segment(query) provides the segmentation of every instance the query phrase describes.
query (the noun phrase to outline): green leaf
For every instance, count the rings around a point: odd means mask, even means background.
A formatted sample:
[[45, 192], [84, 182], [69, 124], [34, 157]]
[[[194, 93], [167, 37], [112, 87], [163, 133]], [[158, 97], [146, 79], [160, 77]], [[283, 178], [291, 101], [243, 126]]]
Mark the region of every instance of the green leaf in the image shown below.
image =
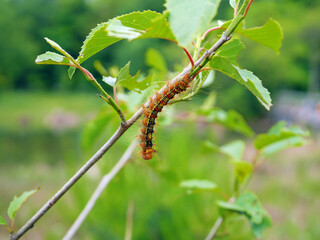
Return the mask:
[[301, 146], [307, 143], [306, 137], [309, 136], [309, 132], [303, 130], [299, 127], [293, 125], [287, 128], [285, 122], [279, 122], [271, 128], [267, 133], [258, 135], [254, 142], [255, 149], [261, 150], [262, 154], [266, 157], [277, 152], [288, 148], [297, 146]]
[[264, 217], [261, 223], [258, 224], [251, 222], [251, 229], [253, 233], [256, 237], [261, 237], [262, 233], [264, 229], [272, 226], [272, 222], [270, 217]]
[[215, 76], [215, 71], [213, 70], [207, 70], [201, 72], [197, 75], [195, 81], [194, 79], [194, 84], [191, 89], [187, 95], [182, 98], [187, 99], [191, 99], [195, 94], [199, 92], [200, 88], [208, 87], [210, 85], [214, 82]]
[[217, 56], [219, 56], [227, 58], [230, 63], [234, 65], [238, 66], [237, 59], [238, 56], [241, 51], [245, 48], [243, 44], [240, 40], [236, 38], [224, 44], [219, 50], [216, 55]]
[[163, 72], [167, 72], [167, 65], [164, 58], [159, 51], [153, 48], [149, 48], [146, 53], [146, 64], [151, 67], [159, 71]]
[[[139, 71], [135, 74], [137, 75], [131, 76], [129, 72], [130, 66], [130, 60], [124, 67], [120, 69], [119, 74], [118, 73], [116, 84], [119, 84], [126, 87], [127, 88], [133, 90], [140, 87], [138, 87], [139, 83], [137, 82], [140, 71]], [[142, 88], [142, 90], [146, 88], [148, 86], [144, 86], [144, 88]]]
[[[233, 203], [231, 203], [224, 201], [217, 201], [217, 204], [221, 211], [222, 210], [226, 210], [238, 212], [240, 213], [244, 211], [242, 207], [237, 205]], [[222, 211], [220, 212], [224, 213], [224, 211]]]
[[166, 7], [169, 12], [169, 18], [170, 26], [176, 37], [179, 45], [184, 47], [188, 47], [194, 39], [196, 35], [201, 33], [208, 28], [208, 26], [211, 21], [215, 16], [217, 12], [218, 7], [220, 3], [220, 0], [187, 0], [189, 1], [181, 0], [167, 0]]
[[218, 123], [222, 125], [231, 130], [238, 132], [247, 136], [252, 136], [253, 132], [244, 119], [239, 113], [233, 110], [230, 110], [227, 112], [219, 108], [213, 108], [213, 107], [210, 109], [205, 109], [207, 110], [200, 109], [198, 112], [199, 115], [203, 115], [206, 116], [206, 121], [214, 123], [212, 122]]
[[[160, 88], [165, 84], [166, 84], [167, 73], [168, 71], [166, 62], [164, 58], [158, 50], [151, 48], [147, 50], [145, 58], [146, 64], [151, 68], [149, 71], [149, 76], [153, 75], [152, 76], [152, 81], [154, 84], [154, 88]], [[148, 92], [151, 94], [154, 92]]]
[[131, 76], [129, 72], [130, 64], [130, 60], [119, 72], [117, 78], [103, 76], [103, 81], [112, 87], [116, 85], [120, 85], [130, 90], [132, 90], [138, 92], [147, 88], [152, 80], [152, 76], [150, 75], [146, 78], [142, 80], [139, 77], [140, 71], [139, 71], [135, 74], [137, 75]]
[[207, 149], [215, 152], [219, 152], [226, 155], [228, 157], [235, 162], [240, 161], [242, 162], [242, 160], [245, 148], [245, 144], [244, 141], [240, 140], [236, 140], [236, 141], [231, 142], [222, 146], [219, 146], [209, 141], [205, 141], [204, 144], [204, 145]]
[[76, 69], [75, 67], [74, 67], [70, 67], [68, 70], [68, 75], [71, 80], [74, 74]]
[[257, 196], [251, 192], [246, 192], [242, 194], [241, 194], [235, 202], [235, 205], [241, 206], [243, 210], [250, 216], [250, 220], [254, 223], [258, 224], [261, 223], [264, 217], [265, 214], [266, 216], [266, 212], [263, 208]]
[[48, 43], [55, 49], [65, 56], [67, 58], [70, 60], [72, 60], [73, 59], [69, 53], [66, 52], [68, 51], [66, 51], [58, 44], [52, 40], [48, 39], [50, 38], [45, 38], [45, 39], [47, 42]]
[[248, 162], [236, 160], [237, 161], [232, 161], [232, 162], [234, 166], [234, 177], [235, 175], [234, 184], [234, 190], [237, 194], [239, 192], [243, 184], [243, 186], [245, 186], [250, 177], [252, 173], [253, 168], [251, 164]]
[[209, 28], [212, 21], [217, 14], [217, 13], [221, 0], [205, 0], [206, 4], [204, 12], [201, 18], [201, 20], [199, 26], [200, 26], [198, 32], [199, 36], [201, 33], [201, 35]]
[[10, 219], [14, 220], [16, 214], [19, 209], [24, 202], [33, 194], [39, 190], [39, 188], [34, 190], [25, 192], [20, 196], [19, 197], [15, 196], [14, 195], [14, 199], [11, 202], [7, 211], [8, 215], [10, 218]]
[[117, 78], [116, 78], [109, 76], [103, 76], [103, 80], [102, 78], [103, 82], [104, 82], [112, 87], [114, 87], [116, 84]]
[[0, 216], [0, 225], [3, 225], [8, 226], [4, 218]]
[[[283, 34], [282, 29], [279, 23], [273, 19], [269, 19], [268, 22], [263, 25], [264, 26], [250, 28], [246, 29], [242, 21], [235, 30], [235, 32], [256, 42], [260, 44], [270, 48], [276, 52], [278, 55], [279, 53], [279, 49], [280, 49], [283, 38]], [[221, 25], [222, 28], [226, 28], [230, 25], [231, 21], [228, 21]]]
[[71, 61], [74, 61], [73, 57], [68, 53], [58, 44], [52, 40], [48, 39], [50, 38], [45, 38], [45, 39], [51, 46], [62, 54], [64, 55], [64, 56], [51, 52], [47, 52], [43, 54], [38, 56], [35, 62], [37, 63], [35, 64], [49, 64], [62, 65], [66, 65], [71, 66], [68, 71], [69, 78], [71, 79], [76, 69], [75, 67], [72, 67], [72, 65], [76, 65]]
[[238, 197], [234, 203], [229, 203], [224, 201], [220, 201], [217, 203], [222, 212], [226, 211], [233, 212], [240, 214], [244, 214], [247, 217], [251, 224], [251, 228], [256, 237], [259, 237], [264, 229], [271, 226], [271, 219], [266, 210], [262, 206], [258, 197], [254, 194], [250, 192], [245, 192]]
[[206, 180], [190, 179], [192, 180], [187, 180], [183, 181], [180, 183], [180, 187], [185, 188], [187, 188], [193, 190], [201, 190], [212, 191], [217, 189], [218, 187], [216, 184], [210, 181]]
[[[257, 237], [259, 237], [264, 229], [271, 226], [271, 219], [267, 212], [262, 206], [260, 202], [260, 201], [256, 195], [250, 192], [247, 192], [239, 196], [235, 203], [243, 208], [246, 214], [250, 221], [253, 232], [256, 236]], [[258, 229], [259, 227], [259, 231], [257, 231]]]
[[98, 52], [114, 43], [124, 39], [132, 40], [136, 39], [151, 38], [160, 38], [175, 41], [175, 38], [173, 34], [165, 17], [159, 13], [152, 11], [146, 11], [142, 12], [135, 12], [117, 17], [106, 22], [98, 25], [93, 29], [87, 37], [82, 46], [77, 62], [82, 63], [89, 58]]
[[237, 140], [227, 144], [220, 147], [222, 153], [226, 154], [228, 156], [232, 159], [236, 161], [241, 161], [243, 158], [244, 151], [245, 149], [245, 145], [244, 141], [240, 140]]
[[45, 64], [62, 65], [69, 65], [69, 66], [73, 65], [71, 61], [69, 59], [62, 55], [52, 52], [47, 51], [47, 52], [38, 56], [37, 57], [35, 61], [36, 64]]
[[250, 71], [243, 69], [237, 68], [239, 67], [234, 66], [236, 70], [237, 70], [241, 77], [241, 79], [237, 79], [240, 83], [242, 79], [245, 83], [244, 84], [257, 98], [264, 107], [268, 110], [269, 110], [272, 105], [269, 91], [265, 88], [263, 86], [260, 79], [257, 77]]
[[284, 129], [287, 125], [287, 122], [285, 121], [279, 121], [268, 130], [268, 134], [277, 134], [281, 132], [283, 128]]
[[229, 0], [229, 3], [232, 8], [235, 8], [237, 4], [237, 2], [240, 0]]
[[215, 56], [210, 62], [210, 66], [214, 69], [219, 71], [236, 80], [241, 84], [248, 88], [248, 90], [252, 92], [264, 107], [268, 110], [270, 110], [271, 105], [272, 107], [271, 101], [270, 94], [267, 89], [262, 86], [261, 80], [257, 77], [251, 72], [247, 70], [243, 69], [231, 64], [231, 63], [227, 58], [219, 56]]
[[251, 28], [247, 29], [239, 28], [239, 26], [236, 30], [236, 32], [260, 44], [268, 47], [272, 49], [278, 54], [279, 54], [279, 50], [281, 46], [283, 35], [282, 29], [279, 23], [273, 19], [269, 19], [267, 23], [260, 27]]
[[254, 142], [255, 147], [259, 150], [280, 140], [281, 140], [292, 137], [299, 137], [297, 136], [305, 137], [309, 136], [309, 132], [307, 131], [302, 130], [300, 127], [293, 125], [286, 127], [286, 122], [282, 121], [280, 121], [272, 127], [271, 127], [267, 133], [258, 135]]
[[290, 148], [295, 147], [299, 147], [304, 145], [308, 143], [308, 140], [305, 139], [301, 137], [291, 137], [277, 142], [265, 147], [261, 153], [262, 154], [266, 157], [267, 157], [280, 151]]
[[215, 72], [214, 70], [210, 70], [208, 71], [204, 71], [200, 72], [197, 76], [199, 76], [200, 81], [201, 85], [201, 88], [204, 88], [209, 86], [214, 82], [215, 78]]

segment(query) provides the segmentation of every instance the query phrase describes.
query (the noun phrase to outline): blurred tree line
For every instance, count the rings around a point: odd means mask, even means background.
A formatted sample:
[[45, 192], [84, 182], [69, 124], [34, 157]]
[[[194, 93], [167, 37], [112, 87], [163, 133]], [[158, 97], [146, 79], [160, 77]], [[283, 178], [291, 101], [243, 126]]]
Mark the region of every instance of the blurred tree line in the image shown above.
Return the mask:
[[[147, 1], [143, 0], [13, 0], [0, 0], [0, 89], [5, 90], [23, 89], [30, 90], [86, 90], [93, 89], [79, 74], [72, 82], [68, 78], [65, 67], [53, 66], [38, 66], [33, 63], [37, 55], [47, 50], [52, 51], [42, 37], [48, 37], [57, 42], [76, 57], [86, 36], [97, 24], [119, 15], [133, 11], [149, 9], [162, 12], [164, 1], [160, 0]], [[247, 48], [241, 56], [240, 63], [242, 67], [250, 69], [263, 80], [265, 86], [271, 91], [286, 88], [305, 91], [319, 89], [320, 21], [320, 6], [317, 1], [307, 0], [292, 1], [286, 0], [256, 0], [246, 24], [250, 27], [264, 24], [270, 16], [279, 21], [284, 31], [284, 40], [280, 57], [276, 57], [273, 51], [248, 40], [246, 44]], [[172, 49], [176, 47], [171, 43], [159, 40], [139, 41], [129, 43], [121, 42], [97, 55], [105, 67], [109, 67], [116, 64], [121, 68], [130, 58], [132, 62], [132, 73], [140, 68], [145, 71], [144, 57], [147, 47], [154, 47], [162, 51], [172, 69], [181, 51]], [[218, 102], [226, 108], [232, 107], [233, 99], [237, 97], [238, 111], [248, 114], [263, 110], [243, 88], [238, 88], [234, 81], [217, 73], [217, 79], [219, 79], [213, 87], [219, 89]], [[222, 0], [217, 19], [229, 19], [232, 15], [231, 9], [227, 0]], [[96, 74], [93, 68], [93, 61], [98, 58], [93, 58], [84, 65]], [[232, 98], [219, 97], [226, 94]]]
[[[51, 66], [38, 66], [34, 64], [36, 57], [42, 52], [47, 50], [52, 51], [49, 46], [44, 40], [44, 37], [49, 37], [61, 45], [75, 57], [77, 57], [82, 43], [92, 28], [98, 24], [116, 16], [133, 11], [142, 11], [148, 9], [162, 12], [163, 8], [163, 0], [150, 1], [138, 0], [55, 0], [0, 0], [0, 89], [39, 89], [43, 90], [60, 89], [68, 89], [91, 88], [88, 84], [80, 84], [86, 81], [70, 81], [66, 73], [67, 68]], [[111, 48], [99, 55], [99, 59], [106, 62], [108, 67], [116, 63], [117, 48]], [[92, 66], [92, 61], [86, 67]]]

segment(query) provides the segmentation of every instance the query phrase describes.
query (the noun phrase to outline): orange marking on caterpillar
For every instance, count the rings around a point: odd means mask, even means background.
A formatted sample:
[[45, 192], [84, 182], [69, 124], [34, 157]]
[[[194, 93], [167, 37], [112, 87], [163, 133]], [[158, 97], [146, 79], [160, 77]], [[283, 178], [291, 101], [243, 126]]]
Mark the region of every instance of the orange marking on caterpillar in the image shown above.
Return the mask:
[[147, 160], [152, 159], [152, 154], [157, 151], [153, 147], [154, 145], [152, 141], [153, 137], [155, 121], [157, 117], [159, 112], [161, 112], [164, 106], [168, 104], [168, 102], [172, 99], [178, 94], [186, 90], [193, 78], [189, 78], [189, 74], [185, 74], [184, 78], [174, 84], [168, 82], [165, 88], [162, 93], [156, 92], [154, 96], [150, 98], [150, 102], [148, 108], [143, 105], [144, 113], [144, 117], [142, 121], [142, 126], [140, 138], [141, 142], [140, 144], [142, 148], [141, 155], [143, 159]]

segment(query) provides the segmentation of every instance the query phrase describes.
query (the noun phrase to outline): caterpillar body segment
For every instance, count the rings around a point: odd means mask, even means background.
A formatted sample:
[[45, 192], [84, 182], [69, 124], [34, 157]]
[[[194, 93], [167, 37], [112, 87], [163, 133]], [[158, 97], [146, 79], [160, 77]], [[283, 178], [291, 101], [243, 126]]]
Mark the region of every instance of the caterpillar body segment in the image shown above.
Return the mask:
[[184, 78], [174, 84], [168, 82], [165, 88], [162, 93], [156, 92], [154, 96], [150, 98], [149, 107], [145, 107], [143, 104], [144, 113], [144, 117], [142, 121], [142, 125], [141, 132], [140, 136], [141, 142], [140, 144], [142, 148], [141, 155], [143, 159], [147, 160], [152, 159], [152, 154], [157, 151], [152, 147], [154, 146], [153, 141], [154, 127], [156, 122], [155, 121], [158, 115], [162, 110], [165, 105], [178, 94], [184, 91], [188, 88], [189, 84], [192, 79], [189, 78], [189, 74], [185, 74]]

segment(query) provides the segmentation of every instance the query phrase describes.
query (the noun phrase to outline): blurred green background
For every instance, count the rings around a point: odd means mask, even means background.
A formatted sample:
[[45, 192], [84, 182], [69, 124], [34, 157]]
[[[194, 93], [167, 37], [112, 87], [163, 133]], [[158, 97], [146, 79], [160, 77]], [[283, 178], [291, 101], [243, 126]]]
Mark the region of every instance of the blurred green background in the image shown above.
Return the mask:
[[[116, 119], [105, 128], [103, 137], [89, 148], [82, 148], [82, 132], [86, 124], [105, 105], [96, 95], [96, 91], [78, 72], [70, 82], [66, 67], [34, 65], [36, 55], [52, 50], [42, 37], [47, 37], [55, 41], [76, 58], [86, 36], [96, 24], [132, 11], [149, 9], [161, 12], [164, 10], [163, 1], [127, 0], [0, 0], [0, 193], [0, 215], [5, 216], [7, 207], [14, 195], [40, 186], [41, 190], [31, 198], [18, 214], [17, 227], [21, 225], [52, 196], [55, 191], [110, 137], [119, 123]], [[231, 191], [231, 167], [221, 155], [205, 154], [200, 145], [205, 138], [221, 144], [237, 136], [218, 127], [189, 122], [180, 122], [173, 125], [159, 127], [156, 140], [160, 158], [149, 161], [141, 161], [137, 150], [132, 161], [111, 183], [81, 228], [76, 239], [124, 239], [127, 209], [130, 202], [134, 202], [133, 239], [204, 239], [217, 217], [217, 208], [215, 202], [220, 196], [207, 193], [187, 195], [178, 185], [181, 180], [192, 178], [208, 179], [218, 183], [227, 193]], [[250, 27], [262, 25], [271, 17], [277, 20], [283, 28], [284, 38], [279, 57], [271, 50], [245, 40], [246, 48], [240, 55], [239, 62], [241, 67], [252, 70], [269, 90], [272, 97], [281, 94], [281, 90], [293, 90], [308, 94], [319, 93], [320, 45], [320, 4], [316, 1], [256, 0], [250, 10], [246, 24]], [[265, 164], [255, 175], [249, 187], [256, 192], [274, 220], [273, 228], [267, 229], [261, 239], [320, 239], [320, 220], [319, 216], [320, 202], [320, 154], [318, 141], [314, 140], [305, 147], [284, 152]], [[101, 178], [115, 163], [137, 133], [139, 126], [134, 126], [108, 153], [53, 209], [40, 220], [23, 239], [60, 239], [82, 209]], [[148, 48], [157, 48], [164, 56], [171, 71], [185, 57], [183, 52], [173, 44], [160, 40], [142, 40], [132, 42], [122, 41], [101, 52], [84, 64], [100, 81], [99, 75], [93, 67], [94, 60], [99, 59], [106, 68], [115, 65], [121, 67], [130, 60], [132, 74], [141, 69], [146, 73], [145, 53]], [[243, 114], [257, 132], [267, 128], [271, 121], [269, 115], [246, 89], [225, 76], [217, 74], [215, 84], [200, 93], [203, 97], [213, 90], [217, 92], [217, 106], [227, 109], [234, 109]], [[230, 230], [230, 235], [218, 239], [254, 239], [248, 232], [249, 225], [240, 220], [221, 227]], [[228, 0], [222, 0], [217, 19], [231, 19], [232, 13]], [[7, 239], [6, 228], [0, 228], [0, 239]], [[252, 150], [249, 146], [247, 155], [249, 159]], [[186, 106], [181, 104], [180, 111]]]

